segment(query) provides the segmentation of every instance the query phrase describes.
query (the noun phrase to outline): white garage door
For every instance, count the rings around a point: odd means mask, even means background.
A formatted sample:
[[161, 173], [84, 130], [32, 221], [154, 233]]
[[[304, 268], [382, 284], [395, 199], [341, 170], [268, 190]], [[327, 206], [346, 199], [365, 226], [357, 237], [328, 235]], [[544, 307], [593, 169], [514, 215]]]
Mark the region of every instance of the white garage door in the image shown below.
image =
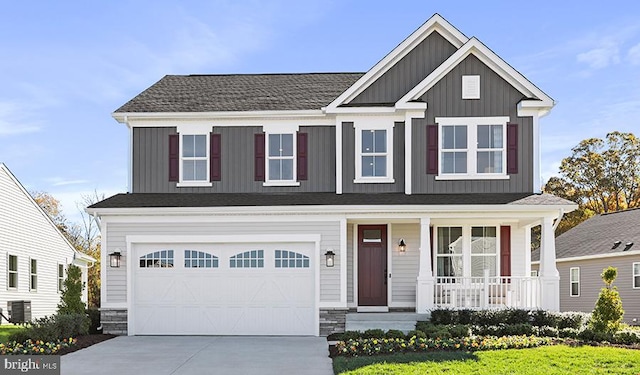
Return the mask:
[[195, 244], [137, 245], [133, 248], [138, 262], [134, 266], [133, 304], [133, 334], [224, 335], [315, 335], [317, 329], [315, 301], [315, 264], [313, 243], [281, 244]]

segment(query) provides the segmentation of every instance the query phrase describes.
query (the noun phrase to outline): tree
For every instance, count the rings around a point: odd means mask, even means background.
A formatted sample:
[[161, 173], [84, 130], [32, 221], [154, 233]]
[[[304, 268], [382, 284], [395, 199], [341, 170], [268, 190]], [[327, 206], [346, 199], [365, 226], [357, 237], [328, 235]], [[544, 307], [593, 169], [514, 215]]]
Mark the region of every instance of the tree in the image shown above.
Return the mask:
[[617, 276], [617, 268], [611, 266], [603, 270], [601, 277], [605, 283], [605, 287], [601, 289], [599, 296], [592, 314], [590, 325], [594, 331], [604, 333], [615, 333], [619, 330], [624, 312], [621, 299], [616, 287], [612, 285]]
[[61, 294], [61, 300], [58, 306], [58, 314], [84, 314], [86, 308], [85, 304], [82, 300], [82, 291], [84, 287], [82, 280], [82, 272], [80, 268], [72, 264], [70, 264], [67, 269], [67, 275], [63, 283], [63, 286]]
[[556, 232], [556, 236], [565, 232], [593, 215], [636, 207], [640, 207], [640, 140], [631, 133], [624, 133], [615, 131], [606, 135], [606, 139], [590, 138], [582, 141], [572, 149], [572, 155], [562, 160], [560, 168], [560, 177], [551, 177], [542, 191], [570, 200], [580, 205], [576, 211], [565, 214]]

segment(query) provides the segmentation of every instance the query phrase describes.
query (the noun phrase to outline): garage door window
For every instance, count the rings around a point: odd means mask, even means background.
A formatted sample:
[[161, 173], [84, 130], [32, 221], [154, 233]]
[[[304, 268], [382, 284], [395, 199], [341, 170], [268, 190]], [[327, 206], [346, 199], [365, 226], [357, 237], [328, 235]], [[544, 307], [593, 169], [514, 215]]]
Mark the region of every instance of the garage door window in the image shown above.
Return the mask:
[[275, 250], [275, 268], [309, 268], [309, 257], [302, 254], [295, 252], [283, 250]]
[[184, 254], [185, 264], [185, 268], [218, 268], [218, 257], [206, 252], [191, 250], [185, 250]]
[[162, 250], [149, 253], [140, 257], [140, 268], [167, 268], [174, 267], [174, 250]]
[[264, 250], [252, 250], [241, 253], [235, 255], [230, 258], [230, 268], [264, 268]]

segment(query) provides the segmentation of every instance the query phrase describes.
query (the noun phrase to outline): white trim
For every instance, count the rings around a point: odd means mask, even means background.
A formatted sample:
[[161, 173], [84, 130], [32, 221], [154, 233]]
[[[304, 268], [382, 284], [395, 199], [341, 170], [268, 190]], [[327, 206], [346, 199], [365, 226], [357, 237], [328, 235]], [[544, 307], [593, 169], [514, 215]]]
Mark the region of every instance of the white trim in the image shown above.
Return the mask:
[[[580, 279], [580, 267], [571, 267], [569, 271], [569, 296], [572, 297], [580, 297], [581, 284]], [[574, 295], [573, 292], [572, 287], [575, 282], [578, 286], [578, 293]], [[577, 275], [578, 277], [576, 281], [573, 280], [572, 277], [573, 270], [577, 270]]]
[[340, 247], [339, 251], [340, 263], [340, 304], [346, 306], [347, 302], [347, 269], [348, 265], [347, 248], [347, 219], [343, 217], [340, 221]]
[[392, 283], [393, 279], [392, 278], [393, 262], [392, 262], [394, 251], [396, 246], [393, 240], [392, 225], [386, 223], [387, 233], [387, 247], [386, 251], [387, 255], [387, 270], [386, 274], [387, 296], [387, 301], [386, 305], [389, 306], [393, 299], [392, 292]]
[[107, 255], [110, 251], [107, 244], [108, 230], [107, 228], [108, 224], [105, 220], [99, 220], [99, 229], [101, 234], [100, 239], [100, 276], [101, 282], [100, 295], [101, 307], [106, 307], [109, 303], [107, 296], [107, 290], [109, 283], [109, 277]]
[[[210, 182], [200, 181], [185, 181], [181, 182], [177, 182], [175, 187], [211, 187], [214, 185]], [[182, 168], [180, 168], [180, 176], [182, 173]]]
[[[319, 109], [317, 110], [284, 110], [262, 111], [223, 111], [201, 112], [113, 112], [112, 117], [117, 121], [125, 124], [130, 127], [143, 126], [134, 124], [135, 121], [148, 120], [168, 120], [166, 121], [177, 120], [182, 121], [190, 119], [202, 120], [241, 119], [260, 119], [277, 118], [303, 118], [324, 117], [324, 112]], [[165, 126], [177, 126], [174, 124]]]
[[128, 304], [125, 302], [120, 302], [116, 303], [101, 303], [101, 305], [100, 310], [107, 309], [114, 309], [127, 310], [128, 308]]
[[[354, 152], [355, 162], [354, 183], [394, 183], [394, 173], [393, 169], [394, 161], [394, 135], [395, 121], [385, 118], [376, 119], [370, 118], [363, 118], [353, 122], [355, 134], [355, 143]], [[362, 176], [362, 159], [364, 156], [362, 152], [362, 131], [374, 131], [376, 130], [385, 130], [386, 152], [385, 151], [386, 163], [386, 176]], [[373, 156], [381, 156], [376, 154]]]
[[359, 224], [355, 223], [353, 225], [353, 234], [352, 238], [353, 246], [353, 262], [352, 266], [353, 274], [353, 303], [357, 308], [358, 302], [358, 266], [357, 268], [358, 262], [358, 236], [359, 230], [358, 228]]
[[[37, 271], [39, 267], [37, 259], [30, 257], [29, 258], [29, 265], [28, 263], [29, 269], [29, 292], [37, 292], [39, 283], [38, 280], [38, 275]], [[32, 271], [32, 261], [36, 261], [36, 271], [34, 274]], [[33, 288], [32, 281], [32, 276], [36, 276], [36, 283], [35, 288]]]
[[[274, 126], [276, 125], [265, 125], [263, 128], [265, 135], [265, 181], [262, 186], [300, 186], [297, 176], [297, 138], [298, 126], [284, 125]], [[292, 141], [292, 156], [269, 156], [270, 144], [270, 135], [279, 135], [281, 140], [283, 135], [291, 135]], [[269, 163], [271, 159], [280, 160], [292, 160], [292, 180], [274, 180], [270, 179], [270, 172]]]
[[409, 102], [416, 100], [422, 96], [467, 57], [472, 54], [525, 96], [540, 99], [535, 101], [526, 101], [524, 105], [530, 108], [537, 108], [542, 112], [548, 112], [555, 104], [552, 98], [550, 97], [528, 80], [482, 43], [474, 37], [469, 40], [422, 81], [396, 102], [396, 107], [404, 105]]
[[[507, 149], [506, 145], [507, 141], [507, 125], [511, 119], [507, 116], [498, 116], [496, 117], [436, 117], [435, 121], [438, 125], [438, 175], [434, 177], [437, 180], [466, 180], [477, 179], [481, 180], [486, 179], [509, 179], [507, 172]], [[498, 173], [479, 173], [477, 170], [477, 154], [482, 150], [478, 148], [477, 136], [478, 126], [497, 125], [502, 126], [502, 172]], [[445, 126], [465, 126], [467, 131], [467, 146], [465, 150], [467, 157], [467, 173], [442, 173], [443, 152], [447, 152], [443, 147], [443, 139], [444, 133], [442, 128]], [[497, 151], [497, 149], [485, 149], [488, 151]], [[450, 152], [456, 151], [456, 149], [452, 149]]]
[[541, 163], [540, 136], [539, 120], [537, 112], [532, 115], [533, 150], [533, 192], [538, 193], [542, 193], [541, 167], [540, 169]]
[[[580, 261], [585, 260], [600, 259], [620, 257], [631, 256], [636, 255], [640, 255], [640, 250], [636, 250], [632, 251], [622, 252], [617, 253], [605, 254], [598, 254], [582, 256], [571, 257], [555, 259], [557, 263], [566, 262]], [[540, 264], [540, 260], [536, 261], [532, 261], [531, 264]]]
[[391, 68], [418, 45], [429, 36], [432, 32], [436, 31], [452, 44], [454, 47], [459, 48], [468, 41], [468, 38], [438, 14], [435, 14], [395, 48], [374, 66], [364, 75], [343, 93], [325, 108], [327, 113], [336, 113], [340, 105], [347, 103], [351, 101]]
[[[631, 272], [632, 276], [632, 289], [640, 289], [640, 283], [639, 285], [635, 285], [635, 277], [640, 277], [640, 262], [633, 262], [632, 264], [632, 268]], [[636, 276], [635, 271], [635, 265], [638, 265], [639, 269], [639, 272]]]
[[[432, 258], [433, 276], [436, 278], [441, 277], [447, 277], [446, 275], [440, 276], [438, 273], [437, 262], [438, 258], [452, 258], [452, 255], [440, 255], [438, 252], [438, 228], [462, 227], [462, 252], [460, 256], [463, 268], [463, 274], [455, 276], [470, 277], [481, 277], [479, 276], [472, 276], [472, 271], [471, 266], [473, 262], [472, 241], [472, 227], [480, 227], [484, 228], [489, 227], [495, 228], [496, 233], [495, 254], [495, 274], [489, 277], [500, 276], [501, 264], [500, 249], [501, 237], [500, 224], [496, 224], [484, 222], [468, 223], [463, 223], [452, 221], [446, 224], [430, 221], [433, 226], [433, 243], [435, 248], [433, 249], [434, 255]], [[490, 255], [482, 254], [476, 254], [476, 256], [483, 256], [490, 257]]]
[[287, 180], [279, 181], [273, 180], [275, 181], [271, 181], [263, 182], [262, 186], [268, 187], [279, 186], [299, 186], [302, 184], [298, 181], [289, 181]]
[[[184, 186], [185, 187], [208, 187], [212, 186], [210, 179], [210, 137], [211, 129], [207, 132], [203, 133], [201, 128], [198, 132], [191, 130], [186, 130], [194, 127], [178, 126], [179, 150], [179, 182], [175, 185], [178, 187]], [[184, 136], [205, 136], [205, 149], [206, 175], [204, 180], [186, 180], [185, 182], [183, 175], [184, 167], [183, 142]], [[201, 161], [203, 157], [189, 157], [187, 160]]]

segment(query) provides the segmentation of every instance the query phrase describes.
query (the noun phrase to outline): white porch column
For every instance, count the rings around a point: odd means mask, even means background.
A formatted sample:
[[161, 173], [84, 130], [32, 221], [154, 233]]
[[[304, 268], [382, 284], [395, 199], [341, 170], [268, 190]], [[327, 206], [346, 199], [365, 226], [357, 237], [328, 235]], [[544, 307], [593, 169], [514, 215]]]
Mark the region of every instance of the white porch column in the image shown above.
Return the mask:
[[430, 231], [430, 218], [420, 218], [420, 250], [419, 271], [417, 279], [416, 298], [416, 313], [425, 313], [434, 308], [434, 292], [435, 282], [432, 270], [431, 244]]
[[559, 311], [559, 273], [556, 267], [555, 237], [552, 217], [544, 217], [542, 223], [541, 230], [540, 267], [539, 277], [541, 286], [541, 308], [545, 310], [554, 311]]

